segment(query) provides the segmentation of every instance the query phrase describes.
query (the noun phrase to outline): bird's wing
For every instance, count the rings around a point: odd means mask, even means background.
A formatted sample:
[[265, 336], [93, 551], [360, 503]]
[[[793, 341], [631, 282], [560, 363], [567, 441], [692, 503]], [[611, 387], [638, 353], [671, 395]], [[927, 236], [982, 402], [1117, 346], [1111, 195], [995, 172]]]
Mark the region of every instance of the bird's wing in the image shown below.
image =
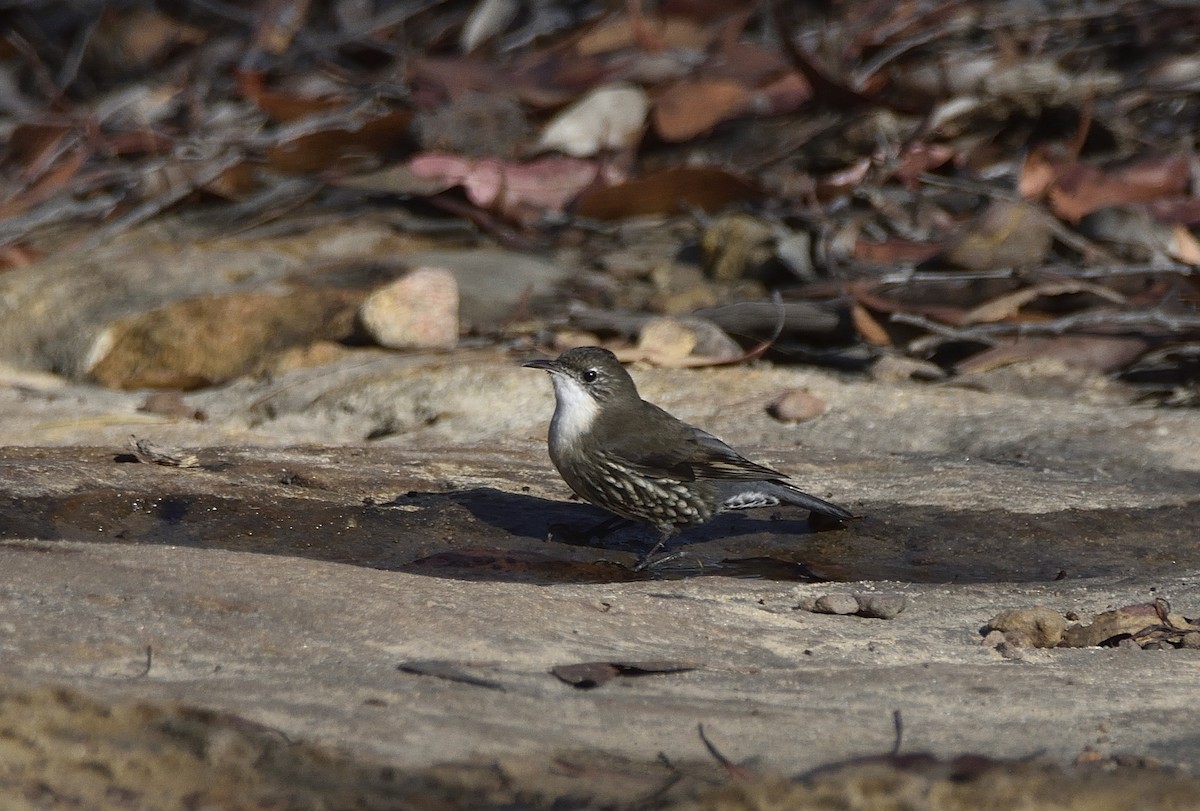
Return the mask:
[[769, 467], [748, 460], [721, 440], [702, 430], [693, 428], [695, 445], [699, 450], [692, 465], [699, 477], [718, 479], [729, 479], [755, 481], [766, 479], [787, 479], [785, 475]]
[[655, 437], [653, 442], [647, 442], [645, 438], [623, 431], [606, 443], [607, 452], [621, 463], [643, 474], [655, 477], [668, 477], [683, 481], [691, 481], [703, 478], [753, 481], [783, 479], [787, 477], [771, 468], [751, 462], [715, 436], [680, 421], [653, 405], [647, 404], [669, 418], [669, 421], [656, 420], [656, 425], [665, 435]]

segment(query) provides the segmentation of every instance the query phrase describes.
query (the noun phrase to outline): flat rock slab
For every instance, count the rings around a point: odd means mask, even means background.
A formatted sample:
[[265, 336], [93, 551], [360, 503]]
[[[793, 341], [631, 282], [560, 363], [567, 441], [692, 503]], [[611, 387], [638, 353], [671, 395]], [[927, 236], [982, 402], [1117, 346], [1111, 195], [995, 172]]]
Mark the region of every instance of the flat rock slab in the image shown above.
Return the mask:
[[[691, 371], [633, 369], [644, 395], [865, 517], [843, 527], [812, 524], [803, 511], [760, 511], [721, 518], [678, 539], [679, 561], [652, 573], [630, 571], [648, 538], [636, 528], [594, 541], [574, 533], [603, 515], [571, 499], [544, 452], [552, 398], [546, 380], [498, 352], [446, 356], [347, 355], [330, 364], [187, 396], [178, 415], [143, 409], [146, 393], [108, 391], [10, 372], [0, 393], [0, 670], [1, 741], [32, 741], [32, 786], [53, 768], [74, 723], [61, 706], [117, 720], [138, 700], [191, 729], [195, 708], [224, 711], [214, 741], [255, 729], [347, 758], [346, 786], [364, 775], [453, 773], [470, 785], [500, 784], [593, 801], [647, 802], [676, 777], [658, 758], [701, 771], [696, 790], [727, 779], [698, 738], [698, 724], [727, 758], [786, 774], [892, 751], [895, 710], [903, 720], [902, 752], [931, 752], [946, 785], [963, 785], [956, 756], [1165, 763], [1200, 768], [1197, 650], [1052, 649], [1000, 652], [980, 644], [982, 626], [1003, 609], [1041, 605], [1082, 616], [1163, 597], [1185, 617], [1200, 615], [1200, 442], [1200, 415], [1189, 411], [1036, 399], [961, 389], [846, 381], [821, 372], [764, 368]], [[830, 593], [901, 595], [905, 608], [891, 620], [796, 610]], [[764, 410], [780, 391], [801, 386], [830, 406], [817, 421], [781, 426]], [[91, 744], [93, 763], [106, 763], [130, 731], [106, 727]], [[585, 690], [550, 672], [587, 663]], [[1158, 776], [1140, 789], [1148, 803], [1177, 784]], [[17, 732], [16, 707], [31, 707], [39, 733]], [[36, 692], [35, 685], [62, 685], [79, 693]]]
[[[282, 556], [156, 546], [11, 541], [0, 544], [0, 610], [4, 631], [4, 675], [13, 682], [70, 686], [102, 700], [177, 701], [226, 712], [296, 739], [338, 750], [359, 761], [407, 769], [438, 763], [512, 759], [546, 775], [561, 767], [555, 758], [621, 758], [649, 764], [661, 753], [679, 762], [705, 759], [696, 724], [734, 761], [757, 758], [758, 768], [793, 773], [849, 758], [887, 753], [894, 743], [893, 712], [902, 712], [905, 750], [1017, 759], [1038, 753], [1066, 762], [1088, 752], [1134, 752], [1173, 764], [1200, 766], [1200, 707], [1195, 700], [1197, 651], [1029, 650], [1012, 659], [980, 645], [979, 628], [1000, 609], [1036, 603], [1083, 613], [1162, 596], [1194, 614], [1200, 576], [1029, 584], [932, 585], [856, 583], [854, 590], [904, 593], [909, 607], [894, 620], [815, 614], [794, 607], [829, 587], [714, 577], [651, 582], [543, 586], [509, 582], [470, 582]], [[586, 662], [658, 663], [591, 689], [576, 688], [549, 673], [553, 667]], [[663, 774], [651, 770], [640, 780], [606, 791], [629, 798], [652, 792]], [[583, 780], [579, 787], [598, 792], [596, 780]]]

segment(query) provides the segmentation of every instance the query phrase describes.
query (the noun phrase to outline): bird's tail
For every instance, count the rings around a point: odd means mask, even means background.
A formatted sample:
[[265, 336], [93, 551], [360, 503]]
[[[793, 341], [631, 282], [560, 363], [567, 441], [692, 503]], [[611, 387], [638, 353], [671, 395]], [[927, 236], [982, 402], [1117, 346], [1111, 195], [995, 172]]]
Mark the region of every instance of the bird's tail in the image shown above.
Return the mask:
[[748, 482], [744, 481], [724, 481], [719, 485], [722, 507], [727, 510], [772, 506], [783, 504], [798, 506], [840, 520], [848, 520], [856, 517], [852, 513], [834, 504], [804, 492], [785, 482], [777, 480]]

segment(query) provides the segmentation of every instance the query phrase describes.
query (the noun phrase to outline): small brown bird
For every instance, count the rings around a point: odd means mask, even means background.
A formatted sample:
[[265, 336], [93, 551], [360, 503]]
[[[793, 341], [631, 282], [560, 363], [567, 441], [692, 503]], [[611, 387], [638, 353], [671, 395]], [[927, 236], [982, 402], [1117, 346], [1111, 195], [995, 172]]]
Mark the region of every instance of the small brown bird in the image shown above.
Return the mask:
[[527, 361], [523, 366], [548, 371], [555, 387], [556, 405], [549, 430], [549, 451], [552, 461], [568, 485], [580, 497], [623, 518], [649, 523], [660, 532], [659, 542], [643, 557], [638, 569], [648, 564], [652, 555], [682, 528], [705, 522], [722, 511], [791, 504], [841, 520], [854, 518], [849, 511], [795, 488], [779, 471], [750, 461], [716, 437], [682, 421], [641, 398], [630, 375], [611, 352], [599, 347], [582, 347], [563, 352], [557, 359]]

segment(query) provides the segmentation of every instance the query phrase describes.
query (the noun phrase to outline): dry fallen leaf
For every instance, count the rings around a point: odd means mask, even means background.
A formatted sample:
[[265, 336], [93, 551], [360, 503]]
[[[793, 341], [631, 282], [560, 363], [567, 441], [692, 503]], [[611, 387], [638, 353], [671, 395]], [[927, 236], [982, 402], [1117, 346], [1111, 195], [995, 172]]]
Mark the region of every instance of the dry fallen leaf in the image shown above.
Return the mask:
[[999, 322], [1017, 316], [1022, 307], [1039, 298], [1087, 292], [1114, 303], [1123, 304], [1126, 300], [1123, 295], [1107, 287], [1080, 281], [1066, 281], [1041, 284], [1027, 287], [989, 301], [969, 311], [963, 317], [959, 325]]
[[1177, 646], [1182, 644], [1186, 636], [1200, 632], [1200, 626], [1178, 614], [1171, 613], [1166, 601], [1158, 600], [1152, 603], [1135, 604], [1097, 614], [1091, 623], [1077, 625], [1066, 630], [1062, 644], [1071, 647], [1113, 646], [1128, 638], [1141, 646], [1157, 642]]
[[443, 183], [447, 186], [461, 185], [472, 202], [479, 206], [507, 213], [526, 207], [549, 211], [561, 211], [585, 189], [604, 186], [623, 178], [614, 167], [583, 159], [564, 156], [547, 156], [523, 163], [488, 159], [478, 159], [443, 153], [426, 153], [410, 159], [407, 169], [418, 179]]
[[556, 150], [575, 157], [589, 157], [608, 150], [617, 151], [634, 146], [641, 137], [650, 105], [648, 97], [640, 87], [624, 83], [616, 83], [596, 88], [555, 116], [545, 127], [537, 145], [538, 152]]
[[687, 663], [662, 660], [651, 660], [647, 661], [591, 662], [554, 666], [550, 672], [561, 680], [579, 689], [591, 689], [601, 686], [612, 679], [621, 676], [639, 676], [688, 672], [696, 669], [696, 665]]
[[1061, 170], [1058, 179], [1047, 195], [1054, 213], [1065, 220], [1076, 224], [1083, 216], [1105, 207], [1187, 195], [1190, 174], [1189, 155], [1179, 154], [1142, 159], [1122, 168], [1107, 172], [1091, 165], [1078, 163]]
[[580, 198], [576, 211], [580, 216], [603, 220], [613, 220], [631, 217], [672, 214], [694, 207], [711, 213], [735, 202], [759, 199], [762, 195], [762, 190], [747, 178], [719, 168], [702, 166], [667, 169], [610, 187], [589, 191]]
[[657, 97], [654, 104], [653, 121], [655, 130], [664, 141], [676, 142], [685, 141], [706, 132], [719, 123], [749, 111], [752, 106], [752, 98], [750, 90], [739, 82], [731, 80], [682, 81], [665, 89]]

